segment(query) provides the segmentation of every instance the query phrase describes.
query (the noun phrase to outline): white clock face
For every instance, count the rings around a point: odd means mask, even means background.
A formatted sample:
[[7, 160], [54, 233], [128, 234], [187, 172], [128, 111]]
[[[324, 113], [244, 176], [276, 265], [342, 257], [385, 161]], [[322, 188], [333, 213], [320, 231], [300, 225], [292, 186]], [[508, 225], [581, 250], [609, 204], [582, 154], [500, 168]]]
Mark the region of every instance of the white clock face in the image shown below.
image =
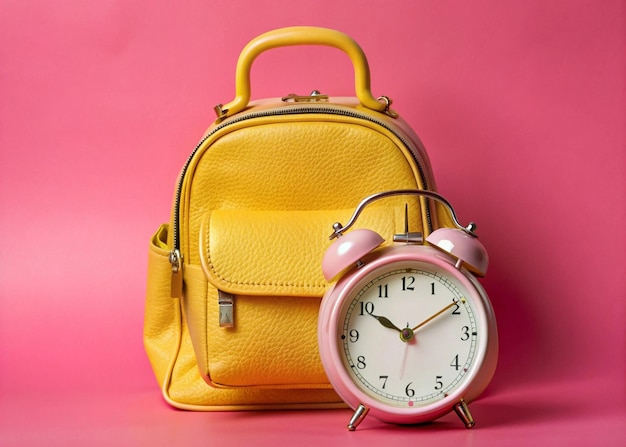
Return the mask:
[[361, 281], [353, 294], [346, 299], [339, 320], [339, 352], [343, 359], [345, 369], [359, 388], [378, 401], [400, 408], [414, 408], [441, 401], [464, 384], [477, 360], [483, 330], [468, 290], [455, 276], [428, 263], [416, 261], [392, 264], [386, 269], [376, 270]]

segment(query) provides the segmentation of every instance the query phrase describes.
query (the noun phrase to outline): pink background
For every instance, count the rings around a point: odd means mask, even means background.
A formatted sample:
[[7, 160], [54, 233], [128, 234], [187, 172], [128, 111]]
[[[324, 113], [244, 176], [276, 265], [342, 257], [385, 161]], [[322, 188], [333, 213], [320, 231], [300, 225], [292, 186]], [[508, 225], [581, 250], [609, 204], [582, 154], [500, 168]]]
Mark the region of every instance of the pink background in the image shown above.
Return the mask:
[[[0, 1], [0, 321], [0, 445], [200, 445], [224, 444], [375, 445], [411, 442], [445, 445], [621, 445], [625, 444], [626, 310], [625, 305], [624, 156], [626, 5], [619, 0], [342, 1], [263, 0], [247, 1]], [[357, 39], [370, 59], [373, 94], [393, 97], [395, 107], [421, 136], [430, 154], [440, 191], [454, 203], [462, 221], [475, 220], [492, 260], [485, 283], [500, 322], [501, 352], [496, 378], [482, 399], [471, 406], [478, 423], [476, 430], [461, 429], [454, 415], [423, 427], [393, 427], [368, 418], [356, 434], [344, 431], [348, 411], [204, 414], [174, 411], [163, 403], [145, 356], [141, 340], [148, 237], [168, 216], [175, 177], [191, 149], [213, 118], [212, 106], [233, 99], [235, 58], [248, 40], [270, 29], [294, 25], [318, 25], [342, 30]], [[352, 69], [345, 56], [333, 49], [287, 48], [262, 55], [254, 65], [252, 93], [257, 98], [318, 89], [333, 95], [353, 95]]]

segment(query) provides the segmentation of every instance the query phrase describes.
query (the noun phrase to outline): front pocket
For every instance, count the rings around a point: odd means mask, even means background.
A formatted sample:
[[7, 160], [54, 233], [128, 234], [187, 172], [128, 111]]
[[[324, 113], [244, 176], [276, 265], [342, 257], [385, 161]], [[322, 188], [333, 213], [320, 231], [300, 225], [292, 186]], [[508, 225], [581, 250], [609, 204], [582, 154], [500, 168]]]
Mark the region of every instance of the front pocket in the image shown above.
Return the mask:
[[[276, 211], [216, 210], [205, 216], [200, 233], [200, 255], [207, 288], [186, 285], [186, 316], [201, 372], [207, 382], [217, 387], [325, 388], [329, 385], [319, 357], [317, 343], [317, 322], [320, 300], [328, 285], [321, 272], [321, 262], [325, 249], [333, 242], [328, 239], [334, 222], [348, 220], [353, 210], [333, 211]], [[401, 231], [396, 222], [403, 228], [403, 207], [371, 207], [359, 217], [360, 226], [371, 228], [390, 240], [393, 233]], [[231, 324], [224, 324], [224, 301], [230, 300], [234, 309]]]

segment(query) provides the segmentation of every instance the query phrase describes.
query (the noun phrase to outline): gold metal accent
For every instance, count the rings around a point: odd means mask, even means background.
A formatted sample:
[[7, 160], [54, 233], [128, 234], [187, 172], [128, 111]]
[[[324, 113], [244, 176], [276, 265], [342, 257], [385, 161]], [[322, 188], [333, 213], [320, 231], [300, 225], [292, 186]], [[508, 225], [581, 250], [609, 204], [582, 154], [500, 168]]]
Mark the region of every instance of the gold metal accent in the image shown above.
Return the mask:
[[466, 428], [470, 429], [475, 426], [475, 422], [469, 410], [467, 403], [462, 399], [454, 406], [454, 410], [464, 424]]
[[346, 428], [350, 431], [355, 431], [357, 427], [363, 420], [366, 416], [370, 409], [366, 407], [362, 404], [359, 405], [349, 422]]
[[223, 104], [219, 104], [214, 107], [214, 110], [216, 114], [218, 119], [222, 119], [225, 118], [228, 112], [228, 109], [223, 109]]
[[417, 330], [431, 321], [437, 317], [441, 315], [454, 306], [458, 304], [458, 301], [453, 300], [453, 302], [439, 311], [429, 317], [416, 326], [412, 328], [413, 331], [417, 331]]
[[400, 337], [401, 341], [407, 343], [414, 338], [415, 334], [413, 330], [412, 329], [407, 327], [407, 328], [402, 329], [400, 332]]
[[392, 99], [384, 95], [377, 98], [377, 100], [385, 103], [385, 106], [384, 113], [391, 117], [395, 119], [399, 117], [399, 114], [391, 109], [390, 108], [391, 104], [393, 103]]
[[298, 95], [292, 93], [288, 95], [281, 98], [282, 102], [328, 102], [330, 96], [322, 94], [317, 90], [313, 90], [310, 95]]
[[178, 298], [182, 297], [183, 293], [183, 261], [182, 256], [179, 250], [175, 249], [169, 253], [169, 261], [171, 265], [172, 274], [171, 278], [170, 289], [170, 294], [172, 298]]

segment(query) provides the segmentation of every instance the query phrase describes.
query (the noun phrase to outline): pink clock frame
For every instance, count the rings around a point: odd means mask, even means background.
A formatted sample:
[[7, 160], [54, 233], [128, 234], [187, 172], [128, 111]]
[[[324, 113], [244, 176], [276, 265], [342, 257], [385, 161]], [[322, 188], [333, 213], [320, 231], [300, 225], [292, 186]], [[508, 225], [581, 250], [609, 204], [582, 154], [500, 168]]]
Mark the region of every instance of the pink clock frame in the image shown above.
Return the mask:
[[[439, 250], [428, 246], [402, 245], [395, 245], [375, 250], [362, 258], [363, 265], [359, 267], [355, 266], [343, 274], [324, 296], [320, 309], [318, 327], [318, 339], [321, 359], [328, 377], [335, 390], [350, 407], [358, 412], [361, 405], [365, 411], [382, 421], [399, 424], [413, 424], [434, 420], [453, 410], [462, 411], [459, 405], [471, 402], [482, 393], [491, 380], [496, 368], [498, 352], [498, 340], [496, 322], [492, 307], [483, 288], [467, 269], [455, 266], [455, 260]], [[338, 343], [341, 309], [362, 280], [376, 270], [392, 263], [400, 263], [414, 260], [426, 262], [457, 278], [472, 294], [471, 298], [476, 312], [480, 315], [479, 329], [488, 336], [480, 339], [476, 360], [467, 374], [462, 385], [440, 401], [422, 406], [400, 408], [381, 403], [357, 387], [344, 367]], [[466, 426], [473, 426], [473, 421], [466, 421]], [[331, 256], [330, 262], [341, 262]]]

